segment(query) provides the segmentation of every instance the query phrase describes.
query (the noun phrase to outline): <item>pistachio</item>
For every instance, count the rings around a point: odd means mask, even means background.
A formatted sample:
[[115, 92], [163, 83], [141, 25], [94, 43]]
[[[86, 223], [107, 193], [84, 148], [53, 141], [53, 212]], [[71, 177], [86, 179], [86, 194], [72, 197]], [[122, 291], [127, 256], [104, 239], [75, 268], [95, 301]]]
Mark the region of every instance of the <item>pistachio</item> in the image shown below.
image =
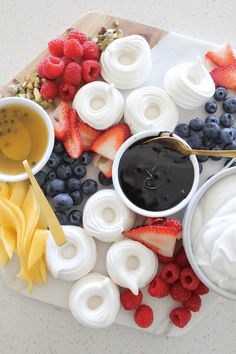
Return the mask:
[[41, 96], [38, 88], [34, 88], [33, 92], [34, 96], [36, 102], [40, 102]]
[[106, 29], [105, 27], [101, 27], [95, 36], [94, 35], [93, 41], [96, 42], [99, 47], [100, 50], [103, 51], [105, 50], [107, 46], [115, 40], [115, 39], [120, 38], [124, 36], [123, 31], [120, 29], [118, 20], [114, 20], [112, 23], [111, 28]]

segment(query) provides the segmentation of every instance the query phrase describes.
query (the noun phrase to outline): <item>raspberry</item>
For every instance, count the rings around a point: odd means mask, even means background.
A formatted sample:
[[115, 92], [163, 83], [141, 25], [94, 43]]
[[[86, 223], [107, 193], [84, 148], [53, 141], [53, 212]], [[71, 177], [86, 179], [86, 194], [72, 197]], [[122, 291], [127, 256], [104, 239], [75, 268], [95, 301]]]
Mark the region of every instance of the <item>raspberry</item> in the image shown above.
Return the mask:
[[175, 257], [173, 256], [174, 257], [169, 257], [161, 255], [158, 254], [157, 257], [158, 255], [158, 260], [159, 262], [164, 264], [172, 262], [175, 262]]
[[66, 83], [74, 85], [79, 85], [81, 80], [81, 68], [79, 64], [75, 62], [71, 62], [66, 66], [62, 75], [61, 78], [64, 83]]
[[86, 41], [87, 41], [87, 36], [85, 35], [86, 34], [75, 29], [74, 29], [70, 31], [69, 32], [67, 38], [68, 39], [75, 39], [79, 41], [81, 45], [82, 44]]
[[43, 83], [40, 89], [40, 93], [43, 98], [47, 100], [49, 99], [53, 99], [57, 97], [58, 93], [58, 88], [55, 82], [53, 81], [45, 81], [47, 82]]
[[140, 289], [138, 295], [134, 295], [129, 289], [126, 289], [121, 292], [120, 297], [121, 304], [122, 304], [125, 310], [136, 310], [141, 304], [143, 298], [144, 297]]
[[73, 100], [74, 97], [77, 91], [77, 90], [76, 86], [69, 84], [65, 83], [61, 83], [60, 85], [59, 83], [59, 97], [63, 100]]
[[191, 267], [187, 267], [183, 269], [180, 274], [180, 280], [181, 284], [183, 287], [184, 288], [192, 291], [193, 290], [197, 289], [200, 283], [200, 281], [196, 274], [194, 272]]
[[75, 62], [72, 60], [74, 59], [70, 59], [64, 56], [62, 58], [63, 62], [64, 61], [66, 67], [69, 63]]
[[167, 263], [162, 269], [160, 273], [160, 277], [164, 280], [165, 280], [167, 284], [172, 284], [177, 280], [179, 279], [180, 271], [180, 269], [178, 265], [174, 263]]
[[101, 69], [100, 64], [97, 62], [93, 60], [85, 60], [81, 65], [82, 74], [82, 78], [86, 83], [91, 82], [97, 79], [100, 73]]
[[68, 59], [74, 58], [72, 59], [80, 58], [83, 54], [83, 48], [81, 44], [80, 44], [78, 40], [74, 39], [69, 39], [65, 41], [64, 46], [64, 53], [65, 57], [70, 58]]
[[198, 295], [203, 295], [208, 294], [209, 290], [205, 285], [206, 284], [203, 284], [200, 280], [200, 283], [198, 287], [194, 290], [194, 293]]
[[176, 301], [183, 303], [184, 302], [188, 300], [191, 296], [191, 291], [183, 288], [179, 281], [177, 281], [177, 282], [171, 285], [170, 292], [171, 297]]
[[186, 255], [183, 246], [178, 252], [176, 257], [176, 261], [175, 262], [182, 268], [187, 267], [185, 266], [189, 266], [189, 262]]
[[100, 57], [100, 53], [99, 48], [95, 42], [91, 41], [87, 41], [83, 43], [83, 57], [84, 59], [88, 59], [98, 61]]
[[153, 311], [151, 307], [147, 305], [143, 304], [138, 307], [139, 308], [135, 311], [134, 318], [134, 319], [136, 323], [139, 327], [146, 328], [150, 326], [152, 324], [153, 320]]
[[62, 57], [64, 54], [63, 48], [64, 46], [64, 40], [60, 39], [52, 39], [48, 44], [48, 49], [53, 56], [58, 57]]
[[191, 312], [187, 309], [183, 307], [178, 307], [174, 309], [173, 309], [170, 314], [169, 317], [173, 324], [178, 327], [182, 328], [185, 327], [190, 320], [191, 318]]
[[153, 297], [162, 298], [168, 295], [169, 295], [169, 287], [167, 283], [162, 279], [158, 276], [156, 276], [150, 283], [148, 289], [148, 293]]
[[190, 311], [194, 312], [198, 312], [200, 310], [201, 304], [201, 299], [199, 295], [192, 293], [190, 299], [186, 301], [183, 303], [184, 307], [189, 309]]
[[41, 60], [38, 67], [39, 75], [44, 77], [48, 79], [53, 79], [61, 75], [64, 69], [64, 61], [59, 58], [53, 57], [48, 57]]

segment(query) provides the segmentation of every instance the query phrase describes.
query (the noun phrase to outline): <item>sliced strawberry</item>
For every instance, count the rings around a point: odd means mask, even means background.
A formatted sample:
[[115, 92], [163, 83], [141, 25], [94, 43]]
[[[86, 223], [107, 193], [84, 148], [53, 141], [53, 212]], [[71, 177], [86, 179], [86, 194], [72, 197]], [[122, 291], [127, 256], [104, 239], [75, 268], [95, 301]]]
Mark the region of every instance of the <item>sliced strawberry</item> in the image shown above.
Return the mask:
[[167, 219], [163, 217], [164, 218], [159, 217], [161, 218], [156, 218], [146, 217], [144, 220], [143, 226], [144, 225], [160, 225]]
[[166, 226], [172, 228], [174, 228], [177, 232], [177, 239], [181, 239], [182, 237], [182, 225], [178, 220], [174, 219], [160, 218], [156, 218], [146, 217], [143, 225], [159, 225]]
[[216, 86], [221, 86], [229, 89], [236, 90], [236, 61], [235, 63], [227, 65], [221, 66], [223, 67], [218, 67], [212, 70], [210, 73], [214, 81]]
[[158, 254], [158, 261], [161, 263], [165, 264], [175, 262], [175, 258], [174, 256], [172, 257], [168, 257]]
[[93, 166], [98, 167], [103, 173], [107, 178], [111, 178], [112, 176], [112, 166], [113, 162], [111, 160], [107, 159], [100, 155], [95, 153], [93, 159]]
[[98, 164], [101, 158], [101, 155], [100, 155], [96, 153], [95, 152], [93, 158], [92, 163], [94, 167], [98, 167]]
[[230, 44], [228, 43], [227, 43], [223, 45], [214, 49], [215, 50], [210, 51], [205, 54], [206, 59], [218, 66], [222, 66], [234, 63], [236, 59], [232, 48]]
[[127, 124], [123, 123], [118, 123], [104, 132], [97, 138], [94, 141], [91, 147], [91, 150], [95, 152], [108, 159], [113, 161], [116, 154], [119, 148], [124, 142], [126, 140], [130, 137], [131, 133], [130, 134], [130, 129]]
[[64, 140], [63, 141], [64, 146], [66, 150], [69, 155], [70, 156], [75, 159], [79, 157], [82, 154], [83, 150], [82, 140], [79, 127], [77, 115], [75, 110], [71, 108], [70, 109], [69, 113], [70, 129], [70, 135]]
[[52, 121], [54, 128], [56, 140], [57, 139], [61, 141], [65, 139], [69, 134], [70, 129], [69, 114], [70, 106], [64, 102], [62, 101], [61, 101], [57, 108], [53, 111], [51, 115]]
[[100, 134], [101, 136], [101, 131], [96, 130], [84, 122], [80, 120], [79, 121], [79, 125], [80, 133], [82, 138], [83, 144], [83, 151], [90, 150], [90, 149], [93, 142]]
[[160, 225], [152, 225], [148, 226], [144, 226], [135, 228], [128, 231], [123, 231], [123, 235], [129, 238], [133, 239], [142, 243], [149, 248], [155, 252], [161, 255], [168, 257], [172, 257], [174, 253], [175, 246], [177, 238], [177, 230], [172, 228]]

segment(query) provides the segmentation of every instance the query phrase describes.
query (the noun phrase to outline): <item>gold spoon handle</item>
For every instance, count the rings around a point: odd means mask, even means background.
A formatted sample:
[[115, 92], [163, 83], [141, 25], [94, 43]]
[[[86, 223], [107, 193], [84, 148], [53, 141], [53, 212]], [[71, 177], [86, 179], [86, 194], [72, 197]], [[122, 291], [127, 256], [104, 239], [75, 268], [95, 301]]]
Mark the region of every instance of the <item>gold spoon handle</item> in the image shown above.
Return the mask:
[[236, 156], [236, 150], [203, 150], [191, 149], [191, 153], [195, 155], [210, 156], [218, 156], [231, 158], [235, 158]]
[[44, 195], [34, 176], [30, 167], [27, 160], [23, 160], [23, 165], [27, 173], [35, 193], [37, 199], [40, 205], [46, 220], [48, 226], [52, 234], [57, 245], [60, 246], [66, 243], [67, 241], [66, 237], [60, 224], [50, 205], [48, 201]]

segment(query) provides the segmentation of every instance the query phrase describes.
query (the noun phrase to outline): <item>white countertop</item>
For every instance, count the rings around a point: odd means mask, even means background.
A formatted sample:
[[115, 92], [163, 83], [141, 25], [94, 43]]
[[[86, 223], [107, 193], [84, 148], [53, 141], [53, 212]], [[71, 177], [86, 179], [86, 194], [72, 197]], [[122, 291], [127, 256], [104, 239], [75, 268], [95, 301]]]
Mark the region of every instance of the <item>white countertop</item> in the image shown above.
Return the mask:
[[[0, 277], [0, 353], [7, 354], [40, 354], [44, 353], [71, 354], [100, 354], [113, 353], [132, 354], [157, 353], [161, 354], [174, 353], [180, 354], [191, 353], [195, 354], [202, 353], [232, 354], [236, 352], [235, 326], [236, 320], [236, 304], [222, 299], [217, 305], [189, 334], [177, 339], [173, 338], [159, 337], [117, 325], [105, 330], [93, 330], [80, 326], [71, 315], [70, 312], [20, 296], [8, 289]], [[187, 1], [169, 0], [84, 0], [61, 0], [53, 1], [41, 0], [36, 2], [31, 0], [7, 1], [0, 0], [0, 11], [1, 15], [0, 28], [0, 84], [5, 83], [41, 51], [46, 46], [49, 39], [55, 37], [77, 20], [79, 16], [90, 10], [98, 10], [159, 27], [220, 44], [229, 41], [236, 47], [235, 13], [236, 9], [236, 0], [193, 0]]]

